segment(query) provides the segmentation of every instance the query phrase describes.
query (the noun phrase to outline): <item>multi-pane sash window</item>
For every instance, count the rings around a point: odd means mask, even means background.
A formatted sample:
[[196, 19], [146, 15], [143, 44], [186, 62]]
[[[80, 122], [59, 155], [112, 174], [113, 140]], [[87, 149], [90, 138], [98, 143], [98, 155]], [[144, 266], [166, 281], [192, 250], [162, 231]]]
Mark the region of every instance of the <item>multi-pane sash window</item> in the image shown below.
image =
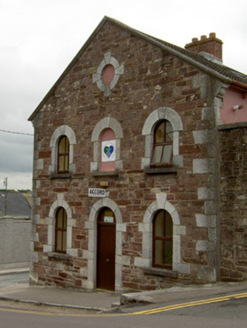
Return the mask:
[[172, 219], [169, 213], [164, 210], [159, 210], [155, 216], [153, 222], [153, 267], [159, 267], [163, 268], [172, 269], [173, 245], [173, 224]]
[[155, 127], [153, 139], [153, 148], [151, 161], [151, 165], [155, 165], [170, 164], [172, 163], [172, 159], [173, 137], [173, 133], [172, 126], [170, 122], [166, 120], [163, 120]]
[[67, 215], [65, 210], [61, 207], [57, 210], [56, 214], [56, 218], [55, 235], [55, 252], [66, 253], [67, 237]]
[[69, 171], [69, 141], [67, 137], [66, 136], [62, 136], [59, 141], [58, 146], [58, 162], [57, 160], [58, 166], [58, 170], [57, 168], [58, 173], [68, 173]]

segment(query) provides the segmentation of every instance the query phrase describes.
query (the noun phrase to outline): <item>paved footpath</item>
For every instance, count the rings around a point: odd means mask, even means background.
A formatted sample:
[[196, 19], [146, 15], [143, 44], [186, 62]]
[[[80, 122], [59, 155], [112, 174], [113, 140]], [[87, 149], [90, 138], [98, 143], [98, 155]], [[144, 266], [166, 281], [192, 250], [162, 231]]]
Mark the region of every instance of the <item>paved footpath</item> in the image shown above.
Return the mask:
[[114, 307], [118, 307], [121, 305], [128, 305], [132, 303], [140, 304], [155, 304], [180, 302], [184, 300], [193, 299], [200, 297], [201, 299], [219, 296], [220, 295], [235, 294], [247, 292], [247, 282], [241, 283], [221, 283], [202, 285], [177, 286], [163, 290], [133, 293], [125, 293], [109, 292], [97, 290], [91, 291], [79, 290], [67, 288], [62, 288], [38, 286], [30, 286], [27, 284], [14, 284], [0, 288], [0, 300], [13, 300], [28, 303], [47, 305], [52, 305], [100, 311], [108, 311]]

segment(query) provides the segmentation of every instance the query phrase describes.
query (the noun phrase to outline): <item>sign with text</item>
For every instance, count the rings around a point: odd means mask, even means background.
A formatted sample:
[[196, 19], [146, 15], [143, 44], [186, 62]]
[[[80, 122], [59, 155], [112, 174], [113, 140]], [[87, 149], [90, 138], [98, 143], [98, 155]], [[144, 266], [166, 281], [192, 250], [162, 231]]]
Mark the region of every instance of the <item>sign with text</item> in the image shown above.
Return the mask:
[[104, 218], [104, 222], [107, 223], [114, 223], [114, 218], [113, 217], [109, 217], [105, 216]]
[[110, 196], [109, 195], [109, 191], [105, 189], [93, 188], [89, 188], [88, 191], [88, 196], [91, 197], [102, 197], [102, 198]]

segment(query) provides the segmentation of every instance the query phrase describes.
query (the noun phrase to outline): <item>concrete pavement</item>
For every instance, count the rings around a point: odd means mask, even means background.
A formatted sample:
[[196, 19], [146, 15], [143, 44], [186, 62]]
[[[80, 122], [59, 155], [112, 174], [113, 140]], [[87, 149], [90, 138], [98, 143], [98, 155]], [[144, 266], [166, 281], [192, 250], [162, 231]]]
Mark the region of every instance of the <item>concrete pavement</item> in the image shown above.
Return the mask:
[[[16, 301], [41, 305], [57, 306], [98, 311], [108, 311], [114, 307], [118, 307], [122, 305], [127, 306], [131, 304], [152, 304], [180, 302], [186, 299], [194, 299], [199, 297], [202, 299], [216, 297], [217, 295], [234, 294], [245, 292], [247, 292], [247, 282], [243, 282], [241, 283], [221, 283], [202, 285], [177, 286], [163, 290], [133, 293], [119, 293], [96, 290], [90, 291], [42, 286], [30, 286], [27, 284], [15, 284], [0, 288], [0, 300]], [[0, 274], [6, 274], [6, 272], [0, 272]]]

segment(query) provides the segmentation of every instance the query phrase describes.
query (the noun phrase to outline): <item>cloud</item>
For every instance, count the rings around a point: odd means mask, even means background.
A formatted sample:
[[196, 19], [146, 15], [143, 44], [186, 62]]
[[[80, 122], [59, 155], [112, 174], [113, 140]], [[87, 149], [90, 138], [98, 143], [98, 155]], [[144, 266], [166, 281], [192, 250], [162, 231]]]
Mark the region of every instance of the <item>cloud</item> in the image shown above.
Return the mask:
[[6, 176], [8, 178], [8, 182], [7, 186], [9, 190], [10, 189], [15, 190], [15, 189], [20, 190], [28, 190], [26, 189], [32, 190], [32, 174], [31, 172], [27, 173], [12, 172], [10, 176], [9, 172], [0, 172], [0, 189], [5, 189], [4, 180]]
[[31, 172], [32, 168], [32, 159], [33, 141], [33, 137], [15, 134], [8, 135], [8, 133], [4, 133], [0, 131], [0, 170], [3, 172], [15, 172], [24, 173]]

